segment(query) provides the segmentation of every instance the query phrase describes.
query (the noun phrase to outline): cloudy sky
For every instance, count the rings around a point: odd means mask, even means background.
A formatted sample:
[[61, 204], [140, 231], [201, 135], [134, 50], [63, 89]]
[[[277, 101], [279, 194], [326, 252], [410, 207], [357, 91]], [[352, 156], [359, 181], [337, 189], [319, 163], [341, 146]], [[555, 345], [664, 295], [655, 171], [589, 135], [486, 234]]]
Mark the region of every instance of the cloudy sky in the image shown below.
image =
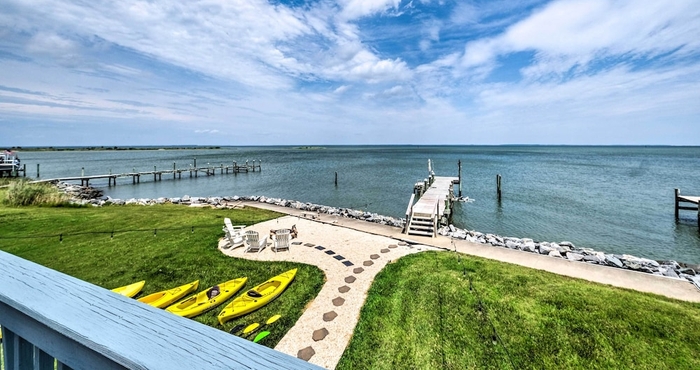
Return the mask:
[[697, 0], [481, 0], [148, 0], [0, 0], [0, 146], [117, 145], [432, 144], [700, 144], [700, 7]]

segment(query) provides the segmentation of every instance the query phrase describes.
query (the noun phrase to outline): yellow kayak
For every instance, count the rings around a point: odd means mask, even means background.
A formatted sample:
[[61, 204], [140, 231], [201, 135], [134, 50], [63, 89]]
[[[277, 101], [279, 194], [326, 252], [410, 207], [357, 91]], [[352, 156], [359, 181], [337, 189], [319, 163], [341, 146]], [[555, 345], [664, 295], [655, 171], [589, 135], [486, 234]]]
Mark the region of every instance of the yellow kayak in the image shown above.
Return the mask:
[[133, 297], [140, 292], [145, 284], [145, 280], [143, 281], [139, 281], [139, 282], [124, 286], [112, 289], [111, 291], [115, 292], [122, 295], [129, 297]]
[[222, 326], [225, 322], [240, 316], [247, 314], [260, 308], [279, 296], [291, 282], [294, 279], [297, 269], [293, 269], [272, 278], [237, 297], [222, 310], [218, 316], [218, 320]]
[[137, 300], [144, 303], [145, 303], [158, 308], [164, 308], [188, 294], [196, 290], [199, 284], [199, 280], [197, 280], [192, 282], [172, 289], [154, 293]]
[[[247, 280], [247, 277], [232, 280], [222, 283], [198, 293], [179, 302], [168, 307], [166, 310], [174, 314], [185, 317], [191, 318], [206, 312], [220, 305], [230, 298], [243, 287]], [[209, 293], [214, 287], [218, 288], [219, 294], [209, 299]]]

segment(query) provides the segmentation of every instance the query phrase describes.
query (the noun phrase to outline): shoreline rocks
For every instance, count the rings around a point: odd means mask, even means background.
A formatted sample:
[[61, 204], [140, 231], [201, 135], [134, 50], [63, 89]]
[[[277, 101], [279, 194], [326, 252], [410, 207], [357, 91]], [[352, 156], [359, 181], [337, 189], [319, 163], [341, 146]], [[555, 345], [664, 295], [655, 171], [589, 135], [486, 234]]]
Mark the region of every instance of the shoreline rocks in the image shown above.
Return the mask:
[[[625, 269], [678, 279], [685, 279], [700, 289], [700, 265], [692, 265], [669, 261], [657, 261], [625, 254], [610, 254], [587, 248], [581, 248], [568, 241], [554, 242], [538, 241], [528, 238], [507, 237], [458, 228], [450, 224], [439, 229], [438, 234], [456, 239], [465, 240], [475, 243], [497, 247], [512, 249], [580, 262]], [[250, 201], [270, 204], [299, 210], [360, 220], [396, 227], [403, 228], [406, 220], [348, 208], [326, 206], [305, 202], [260, 196], [243, 196], [199, 197], [186, 195], [182, 197], [150, 199], [146, 198], [122, 200], [104, 196], [102, 192], [94, 188], [62, 183], [56, 183], [58, 189], [70, 195], [72, 203], [99, 207], [106, 205], [140, 205], [147, 206], [170, 203], [195, 207], [234, 208], [239, 201]]]

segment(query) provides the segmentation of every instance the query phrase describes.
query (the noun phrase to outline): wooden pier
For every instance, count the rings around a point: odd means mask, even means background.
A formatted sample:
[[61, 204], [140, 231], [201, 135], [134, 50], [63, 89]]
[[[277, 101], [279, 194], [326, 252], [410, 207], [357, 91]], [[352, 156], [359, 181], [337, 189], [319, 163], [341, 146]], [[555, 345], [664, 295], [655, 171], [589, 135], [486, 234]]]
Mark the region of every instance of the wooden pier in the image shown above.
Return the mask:
[[[684, 196], [680, 194], [680, 189], [675, 189], [675, 218], [677, 222], [679, 219], [679, 210], [692, 210], [698, 212], [698, 227], [700, 227], [700, 196]], [[682, 206], [681, 203], [688, 203], [696, 205], [694, 206]]]
[[157, 170], [155, 166], [153, 171], [136, 172], [138, 171], [115, 174], [110, 173], [99, 175], [84, 175], [84, 170], [81, 176], [64, 177], [45, 179], [33, 181], [34, 183], [43, 182], [68, 181], [80, 181], [82, 186], [89, 186], [90, 180], [104, 179], [108, 179], [108, 186], [116, 186], [117, 182], [117, 178], [126, 178], [131, 177], [133, 185], [139, 183], [142, 175], [148, 177], [153, 176], [153, 181], [161, 181], [164, 174], [168, 175], [172, 174], [172, 179], [181, 179], [183, 173], [189, 173], [189, 177], [197, 177], [201, 173], [207, 176], [213, 176], [218, 172], [221, 174], [252, 172], [261, 171], [261, 161], [254, 161], [250, 165], [248, 161], [241, 165], [234, 161], [231, 165], [224, 165], [223, 163], [217, 166], [196, 167], [196, 158], [194, 164], [187, 168], [181, 169], [176, 168], [175, 162], [172, 169], [164, 170]]
[[[414, 185], [414, 191], [410, 199], [406, 214], [406, 225], [403, 231], [410, 235], [414, 235], [436, 237], [438, 226], [450, 224], [452, 215], [452, 208], [455, 200], [454, 189], [454, 184], [461, 184], [461, 162], [459, 166], [459, 177], [439, 177], [435, 176], [431, 168], [431, 163], [429, 159], [429, 177], [422, 182], [419, 182]], [[415, 198], [419, 199], [414, 204]]]

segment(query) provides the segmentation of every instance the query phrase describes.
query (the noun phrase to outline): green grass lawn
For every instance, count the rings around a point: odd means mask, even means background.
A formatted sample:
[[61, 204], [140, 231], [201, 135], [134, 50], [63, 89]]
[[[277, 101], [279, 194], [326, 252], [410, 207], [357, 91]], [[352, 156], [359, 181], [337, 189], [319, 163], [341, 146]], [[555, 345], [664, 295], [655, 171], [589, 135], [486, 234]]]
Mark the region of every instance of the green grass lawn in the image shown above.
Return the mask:
[[139, 297], [200, 279], [200, 290], [230, 279], [247, 276], [249, 280], [244, 288], [251, 288], [273, 276], [293, 268], [299, 268], [295, 280], [281, 296], [263, 308], [242, 318], [227, 322], [225, 326], [218, 325], [216, 317], [223, 306], [195, 318], [199, 322], [225, 331], [240, 323], [263, 322], [273, 314], [283, 314], [282, 318], [268, 328], [272, 333], [260, 343], [272, 348], [295, 323], [307, 305], [319, 292], [325, 279], [321, 270], [314, 266], [282, 262], [257, 262], [225, 256], [217, 250], [218, 239], [224, 235], [222, 231], [224, 217], [230, 217], [234, 224], [251, 224], [279, 217], [278, 213], [252, 208], [237, 210], [219, 210], [170, 205], [154, 206], [115, 206], [99, 208], [25, 207], [16, 208], [0, 206], [0, 249], [34, 262], [109, 289], [146, 279], [146, 285]]
[[451, 252], [430, 252], [411, 255], [387, 266], [377, 277], [371, 288], [353, 337], [339, 364], [338, 369], [592, 369], [700, 369], [700, 304], [693, 304], [583, 281], [523, 267], [476, 258], [457, 257]]

